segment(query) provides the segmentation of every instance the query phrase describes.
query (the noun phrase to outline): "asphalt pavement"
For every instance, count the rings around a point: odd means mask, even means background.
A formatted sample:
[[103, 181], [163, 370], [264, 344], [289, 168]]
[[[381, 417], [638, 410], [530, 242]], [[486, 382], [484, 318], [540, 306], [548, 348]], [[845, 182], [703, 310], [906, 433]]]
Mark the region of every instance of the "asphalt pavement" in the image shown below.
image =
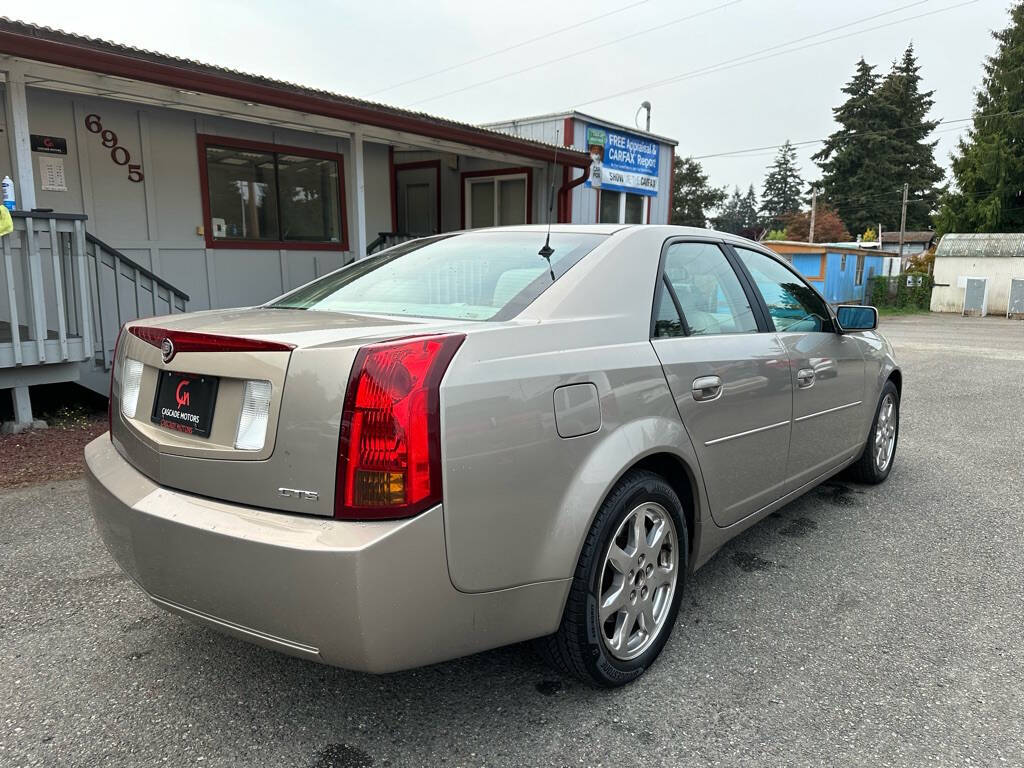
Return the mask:
[[894, 471], [885, 485], [867, 488], [836, 480], [798, 500], [733, 541], [688, 582], [678, 623], [662, 657], [641, 680], [621, 690], [599, 691], [554, 674], [524, 644], [422, 669], [380, 677], [352, 673], [278, 655], [168, 615], [149, 603], [108, 557], [93, 527], [82, 480], [0, 493], [0, 766], [301, 766], [305, 768], [388, 766], [675, 766], [1024, 765], [1024, 322], [918, 315], [882, 321], [904, 368], [902, 427]]

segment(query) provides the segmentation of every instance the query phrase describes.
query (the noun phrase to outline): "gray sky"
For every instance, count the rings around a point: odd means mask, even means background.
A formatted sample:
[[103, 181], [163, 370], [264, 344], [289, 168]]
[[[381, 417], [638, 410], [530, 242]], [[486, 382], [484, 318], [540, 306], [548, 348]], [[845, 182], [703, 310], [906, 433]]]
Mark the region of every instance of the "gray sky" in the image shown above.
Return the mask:
[[[955, 6], [964, 0], [864, 0], [854, 3], [827, 0], [599, 0], [566, 3], [523, 0], [514, 4], [462, 0], [351, 2], [316, 0], [287, 3], [221, 0], [149, 4], [112, 0], [98, 4], [53, 0], [7, 9], [16, 18], [260, 74], [477, 123], [576, 108], [629, 125], [641, 100], [653, 102], [652, 130], [679, 140], [678, 152], [697, 156], [824, 137], [834, 128], [831, 111], [861, 55], [884, 71], [912, 40], [917, 51], [926, 88], [935, 89], [933, 118], [951, 120], [970, 116], [984, 56], [995, 50], [990, 30], [1005, 27], [1010, 0], [982, 0], [913, 20], [909, 18]], [[758, 153], [701, 160], [715, 185], [760, 185], [774, 150]], [[604, 14], [603, 18], [501, 54], [390, 90], [385, 88]], [[842, 35], [849, 37], [713, 72], [706, 69], [800, 39], [799, 43], [766, 52], [765, 56]], [[964, 123], [940, 127], [937, 158], [944, 167]], [[798, 153], [807, 179], [817, 177], [810, 145]], [[815, 38], [816, 33], [900, 8], [904, 9]], [[696, 71], [696, 75], [658, 87], [647, 84]], [[441, 96], [498, 77], [488, 84]], [[604, 98], [634, 88], [631, 94]]]

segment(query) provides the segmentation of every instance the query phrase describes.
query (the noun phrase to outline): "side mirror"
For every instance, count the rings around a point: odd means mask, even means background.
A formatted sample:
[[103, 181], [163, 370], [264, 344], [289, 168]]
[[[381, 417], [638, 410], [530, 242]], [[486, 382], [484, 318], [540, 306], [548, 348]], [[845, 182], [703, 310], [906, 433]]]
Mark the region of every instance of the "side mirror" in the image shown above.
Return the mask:
[[850, 305], [839, 305], [836, 309], [836, 316], [841, 332], [863, 331], [876, 329], [878, 324], [878, 313], [876, 308], [872, 306]]

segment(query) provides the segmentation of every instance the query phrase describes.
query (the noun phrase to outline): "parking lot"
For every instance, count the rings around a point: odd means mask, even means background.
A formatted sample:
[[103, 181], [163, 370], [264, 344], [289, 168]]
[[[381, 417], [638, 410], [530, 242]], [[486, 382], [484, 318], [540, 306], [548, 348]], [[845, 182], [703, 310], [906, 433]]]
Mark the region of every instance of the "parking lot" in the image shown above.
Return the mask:
[[906, 373], [897, 465], [887, 484], [869, 489], [835, 480], [785, 508], [729, 544], [688, 583], [678, 623], [661, 660], [637, 683], [617, 691], [598, 691], [555, 675], [524, 644], [406, 673], [374, 678], [284, 657], [193, 625], [153, 607], [109, 559], [92, 526], [82, 480], [4, 491], [0, 502], [0, 765], [189, 765], [356, 766], [1019, 765], [1024, 761], [1024, 458], [1024, 323], [937, 315], [882, 320]]

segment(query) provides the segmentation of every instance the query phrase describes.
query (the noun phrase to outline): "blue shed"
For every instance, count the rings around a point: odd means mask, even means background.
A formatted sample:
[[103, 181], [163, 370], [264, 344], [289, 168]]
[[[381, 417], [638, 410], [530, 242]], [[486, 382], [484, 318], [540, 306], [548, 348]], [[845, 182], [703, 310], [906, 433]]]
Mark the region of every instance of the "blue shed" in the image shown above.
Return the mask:
[[767, 241], [762, 243], [787, 260], [832, 304], [864, 302], [866, 286], [871, 276], [883, 274], [884, 254], [877, 250], [825, 243], [810, 243], [787, 241]]

